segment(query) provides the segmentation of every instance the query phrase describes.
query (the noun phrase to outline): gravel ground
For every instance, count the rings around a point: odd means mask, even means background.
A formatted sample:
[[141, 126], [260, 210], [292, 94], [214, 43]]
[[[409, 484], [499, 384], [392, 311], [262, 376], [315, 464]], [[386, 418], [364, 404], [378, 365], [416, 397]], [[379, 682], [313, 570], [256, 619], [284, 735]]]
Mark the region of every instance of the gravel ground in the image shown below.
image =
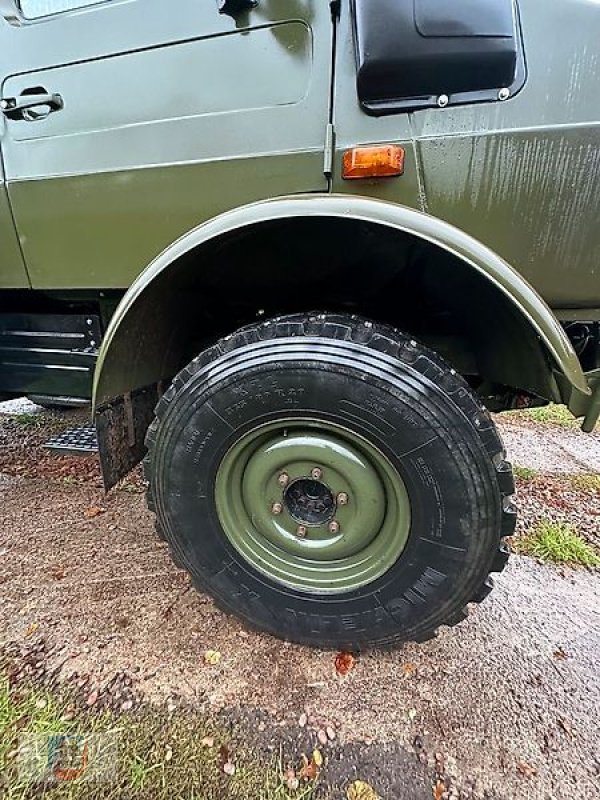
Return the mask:
[[[107, 497], [103, 496], [95, 459], [49, 455], [39, 447], [50, 431], [82, 420], [82, 411], [65, 415], [40, 414], [41, 424], [0, 416], [0, 647], [12, 655], [19, 670], [42, 681], [52, 673], [98, 705], [127, 709], [144, 702], [208, 709], [247, 734], [260, 750], [282, 750], [295, 756], [317, 743], [318, 731], [332, 727], [335, 738], [323, 748], [328, 757], [323, 776], [323, 796], [344, 798], [346, 785], [357, 778], [370, 782], [385, 800], [432, 798], [432, 787], [439, 777], [454, 797], [541, 800], [600, 797], [600, 753], [597, 736], [600, 701], [600, 588], [597, 572], [544, 566], [515, 555], [488, 599], [464, 623], [424, 645], [408, 645], [397, 651], [362, 655], [346, 678], [336, 674], [333, 654], [294, 646], [248, 631], [189, 588], [187, 577], [172, 565], [164, 547], [155, 537], [152, 516], [145, 511], [139, 473]], [[501, 424], [511, 457], [518, 464], [543, 471], [541, 475], [520, 485], [521, 530], [542, 516], [562, 516], [582, 526], [589, 539], [597, 542], [600, 496], [573, 490], [566, 473], [600, 470], [600, 436], [509, 418]], [[212, 667], [204, 660], [207, 649], [220, 652], [220, 662]]]

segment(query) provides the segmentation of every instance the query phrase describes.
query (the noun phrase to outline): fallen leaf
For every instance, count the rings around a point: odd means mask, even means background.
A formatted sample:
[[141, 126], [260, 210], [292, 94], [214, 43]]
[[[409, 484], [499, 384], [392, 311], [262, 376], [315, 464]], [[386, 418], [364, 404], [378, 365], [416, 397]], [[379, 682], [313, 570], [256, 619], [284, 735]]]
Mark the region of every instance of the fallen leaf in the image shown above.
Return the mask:
[[30, 624], [27, 628], [24, 633], [24, 636], [28, 638], [32, 636], [38, 629], [39, 628], [39, 624], [35, 622]]
[[347, 789], [346, 794], [347, 800], [380, 800], [380, 798], [371, 785], [361, 780], [354, 781]]
[[31, 717], [28, 715], [22, 715], [14, 724], [15, 729], [18, 731], [23, 729], [27, 727], [31, 720]]
[[432, 789], [434, 800], [442, 800], [443, 796], [446, 791], [446, 786], [443, 780], [437, 780]]
[[566, 719], [558, 718], [558, 725], [570, 736], [574, 735], [573, 729], [570, 722]]
[[294, 777], [291, 777], [287, 779], [286, 784], [289, 791], [295, 792], [299, 787], [299, 782], [298, 778]]
[[325, 730], [319, 730], [317, 734], [317, 738], [319, 742], [322, 746], [325, 746], [328, 742], [328, 738], [327, 734]]
[[65, 569], [58, 566], [52, 567], [51, 574], [52, 578], [56, 580], [63, 580], [65, 577]]
[[216, 666], [220, 663], [221, 659], [221, 652], [212, 650], [207, 650], [204, 655], [204, 659], [205, 663], [212, 666]]
[[172, 760], [173, 754], [172, 747], [168, 746], [167, 745], [165, 755], [165, 759], [167, 762], [171, 760]]
[[335, 740], [336, 736], [336, 732], [334, 728], [331, 726], [327, 726], [326, 731], [328, 739], [331, 741]]
[[205, 736], [201, 741], [201, 746], [205, 747], [210, 748], [214, 747], [215, 741], [214, 737], [209, 736]]
[[522, 761], [517, 763], [517, 771], [524, 777], [529, 778], [534, 777], [537, 773], [537, 768], [532, 765]]
[[417, 714], [417, 713], [416, 709], [412, 708], [408, 710], [408, 716], [411, 721], [412, 721], [416, 718]]
[[105, 513], [105, 509], [101, 507], [97, 506], [93, 506], [88, 508], [84, 511], [84, 516], [89, 519], [95, 518], [103, 513]]
[[349, 652], [342, 651], [336, 655], [335, 662], [335, 668], [338, 674], [343, 676], [348, 674], [355, 666], [356, 660], [353, 654]]
[[557, 659], [563, 660], [568, 659], [569, 655], [562, 647], [558, 647], [553, 653], [553, 656]]
[[313, 780], [317, 777], [318, 772], [318, 768], [313, 759], [309, 760], [304, 754], [301, 759], [303, 763], [299, 773], [300, 777], [306, 781]]
[[235, 774], [235, 765], [231, 762], [227, 761], [223, 766], [223, 772], [227, 775], [231, 777]]
[[323, 763], [323, 757], [319, 749], [314, 749], [312, 758], [315, 764], [318, 768], [322, 767]]
[[300, 716], [298, 722], [298, 724], [300, 728], [304, 728], [306, 726], [307, 722], [307, 714], [303, 712]]
[[402, 666], [402, 671], [405, 676], [409, 676], [413, 674], [416, 670], [416, 666], [412, 663], [407, 663]]

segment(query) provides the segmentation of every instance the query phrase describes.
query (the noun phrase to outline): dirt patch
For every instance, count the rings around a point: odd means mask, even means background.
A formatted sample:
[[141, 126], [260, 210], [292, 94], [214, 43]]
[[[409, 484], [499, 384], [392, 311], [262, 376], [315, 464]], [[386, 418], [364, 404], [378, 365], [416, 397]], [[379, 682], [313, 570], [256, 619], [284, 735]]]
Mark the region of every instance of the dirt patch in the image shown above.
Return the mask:
[[[156, 539], [152, 515], [146, 512], [139, 482], [105, 497], [85, 465], [81, 481], [75, 465], [74, 484], [53, 473], [22, 474], [16, 468], [0, 482], [0, 519], [1, 645], [16, 648], [17, 660], [39, 675], [54, 673], [59, 681], [75, 686], [100, 705], [144, 702], [201, 710], [240, 728], [262, 748], [306, 749], [318, 743], [317, 732], [331, 726], [336, 738], [323, 748], [328, 760], [324, 777], [340, 793], [351, 778], [370, 780], [384, 798], [431, 796], [431, 780], [442, 758], [444, 774], [470, 798], [596, 798], [600, 793], [597, 733], [600, 684], [599, 584], [596, 573], [540, 566], [528, 558], [514, 557], [489, 598], [462, 624], [426, 644], [363, 655], [346, 678], [336, 674], [333, 653], [294, 646], [245, 630], [240, 623], [216, 609], [210, 599], [190, 590], [187, 576], [172, 565], [164, 545]], [[543, 476], [536, 488], [521, 485], [522, 527], [541, 514], [562, 513], [572, 522], [583, 496], [568, 488], [566, 477]], [[575, 523], [583, 525], [598, 509], [596, 497], [587, 493], [592, 504]], [[220, 659], [211, 666], [204, 657], [208, 650], [219, 651]], [[402, 794], [400, 775], [405, 773], [409, 794]], [[590, 522], [588, 537], [596, 535]]]

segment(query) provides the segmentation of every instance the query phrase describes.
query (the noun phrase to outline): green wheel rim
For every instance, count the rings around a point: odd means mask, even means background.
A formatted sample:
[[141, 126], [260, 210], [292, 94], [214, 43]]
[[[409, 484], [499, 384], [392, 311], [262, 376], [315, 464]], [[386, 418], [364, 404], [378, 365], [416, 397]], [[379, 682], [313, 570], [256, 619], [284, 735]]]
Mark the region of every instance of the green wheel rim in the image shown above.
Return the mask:
[[230, 448], [219, 465], [215, 485], [216, 508], [223, 531], [231, 544], [256, 570], [279, 583], [295, 589], [320, 594], [346, 592], [362, 587], [378, 579], [395, 564], [407, 544], [411, 518], [409, 497], [402, 478], [383, 453], [358, 434], [335, 424], [307, 419], [288, 419], [260, 426], [242, 437]]

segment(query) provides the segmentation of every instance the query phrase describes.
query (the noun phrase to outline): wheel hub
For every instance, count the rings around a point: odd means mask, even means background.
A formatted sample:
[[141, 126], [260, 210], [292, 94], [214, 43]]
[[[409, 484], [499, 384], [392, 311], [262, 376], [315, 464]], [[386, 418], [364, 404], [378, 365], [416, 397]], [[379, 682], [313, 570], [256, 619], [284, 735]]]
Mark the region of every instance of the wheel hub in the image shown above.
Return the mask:
[[336, 502], [333, 494], [325, 483], [309, 478], [299, 478], [289, 485], [284, 494], [284, 504], [291, 517], [301, 524], [308, 526], [320, 526], [328, 522], [334, 517], [336, 510]]

